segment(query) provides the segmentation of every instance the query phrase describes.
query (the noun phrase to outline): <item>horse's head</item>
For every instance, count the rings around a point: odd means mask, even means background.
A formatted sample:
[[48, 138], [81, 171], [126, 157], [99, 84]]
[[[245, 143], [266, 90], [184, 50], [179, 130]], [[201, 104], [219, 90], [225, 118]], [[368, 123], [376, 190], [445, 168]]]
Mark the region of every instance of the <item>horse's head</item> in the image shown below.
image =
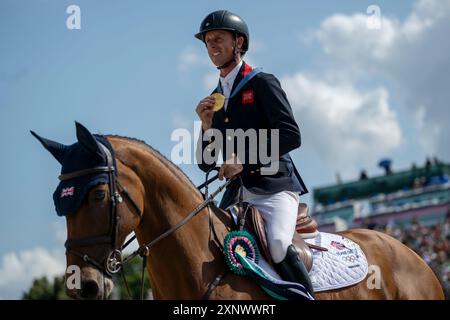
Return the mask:
[[68, 146], [40, 137], [35, 132], [31, 132], [42, 144], [62, 165], [60, 182], [53, 195], [54, 204], [58, 215], [66, 217], [67, 227], [66, 255], [67, 259], [66, 280], [66, 291], [69, 296], [76, 298], [86, 298], [95, 299], [108, 297], [113, 288], [112, 275], [120, 270], [121, 248], [127, 235], [131, 233], [140, 222], [143, 197], [137, 187], [141, 185], [138, 178], [131, 170], [120, 163], [116, 163], [112, 146], [104, 136], [91, 134], [82, 124], [76, 123], [77, 142]]

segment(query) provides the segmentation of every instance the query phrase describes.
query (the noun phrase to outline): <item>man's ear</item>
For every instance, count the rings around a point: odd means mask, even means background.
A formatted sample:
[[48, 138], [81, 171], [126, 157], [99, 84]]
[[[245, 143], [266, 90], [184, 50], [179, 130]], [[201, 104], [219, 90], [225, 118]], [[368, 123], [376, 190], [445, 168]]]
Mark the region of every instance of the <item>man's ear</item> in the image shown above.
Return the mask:
[[238, 49], [242, 49], [243, 45], [245, 40], [243, 36], [238, 36], [237, 41], [237, 45]]

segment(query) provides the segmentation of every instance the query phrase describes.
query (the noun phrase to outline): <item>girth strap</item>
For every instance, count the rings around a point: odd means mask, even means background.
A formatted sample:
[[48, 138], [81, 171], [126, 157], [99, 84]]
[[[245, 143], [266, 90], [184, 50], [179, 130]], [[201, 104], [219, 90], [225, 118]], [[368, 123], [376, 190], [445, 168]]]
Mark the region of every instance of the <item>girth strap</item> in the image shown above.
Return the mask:
[[221, 282], [228, 272], [228, 270], [225, 270], [224, 272], [220, 274], [215, 278], [213, 282], [210, 283], [207, 290], [203, 296], [202, 295], [202, 300], [207, 300], [212, 292], [219, 284]]

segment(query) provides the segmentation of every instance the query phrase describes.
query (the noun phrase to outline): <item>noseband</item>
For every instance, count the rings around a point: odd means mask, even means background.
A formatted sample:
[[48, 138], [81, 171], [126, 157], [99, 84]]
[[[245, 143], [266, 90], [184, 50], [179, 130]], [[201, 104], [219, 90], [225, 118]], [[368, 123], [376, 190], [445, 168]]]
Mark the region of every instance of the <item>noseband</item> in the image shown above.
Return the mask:
[[[112, 155], [109, 149], [100, 143], [98, 144], [102, 147], [107, 159], [107, 165], [72, 172], [60, 175], [59, 180], [63, 181], [72, 179], [90, 174], [99, 173], [108, 173], [108, 184], [110, 199], [110, 208], [109, 212], [110, 220], [110, 228], [108, 234], [80, 239], [69, 239], [65, 242], [66, 254], [72, 254], [77, 256], [109, 276], [115, 274], [121, 270], [122, 264], [122, 248], [118, 249], [117, 245], [118, 227], [118, 215], [117, 206], [124, 201], [119, 190], [124, 194], [131, 203], [139, 216], [142, 216], [141, 211], [126, 189], [122, 187], [116, 177], [115, 169]], [[110, 250], [105, 260], [101, 263], [92, 258], [87, 254], [78, 251], [78, 248], [99, 245], [105, 245], [110, 244]]]

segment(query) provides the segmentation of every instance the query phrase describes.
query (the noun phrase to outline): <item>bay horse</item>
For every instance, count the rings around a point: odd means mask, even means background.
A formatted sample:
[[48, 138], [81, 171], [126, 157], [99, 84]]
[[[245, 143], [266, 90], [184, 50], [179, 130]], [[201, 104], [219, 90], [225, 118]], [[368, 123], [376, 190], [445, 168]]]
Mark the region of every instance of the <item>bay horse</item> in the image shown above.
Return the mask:
[[[148, 243], [178, 223], [203, 201], [202, 195], [182, 171], [158, 152], [143, 142], [135, 139], [109, 135], [105, 137], [114, 150], [117, 168], [118, 192], [126, 192], [122, 202], [117, 207], [116, 245], [120, 247], [133, 230], [140, 245]], [[148, 251], [146, 267], [155, 299], [200, 299], [217, 276], [225, 271], [227, 267], [221, 250], [223, 237], [232, 230], [232, 218], [217, 210], [211, 214], [207, 209], [203, 209], [187, 223], [156, 244]], [[370, 273], [363, 281], [349, 287], [316, 293], [316, 299], [444, 299], [443, 291], [434, 273], [417, 254], [397, 240], [381, 232], [362, 229], [354, 229], [338, 233], [358, 243], [366, 256], [369, 264], [378, 266], [381, 273], [381, 287], [371, 288], [367, 282]], [[91, 187], [75, 213], [66, 216], [68, 241], [103, 235], [108, 232], [111, 223], [110, 210], [110, 189], [107, 182]], [[107, 260], [109, 244], [101, 243], [85, 243], [82, 247], [83, 254], [74, 254], [67, 250], [67, 266], [78, 265], [81, 270], [81, 288], [66, 289], [67, 294], [74, 298], [105, 298], [111, 293], [113, 286], [112, 280], [106, 276], [101, 265], [88, 262]], [[259, 286], [248, 277], [239, 276], [228, 272], [209, 295], [208, 299], [222, 299], [241, 300], [270, 298]], [[41, 143], [54, 155], [64, 149], [63, 145], [40, 137]], [[82, 129], [77, 122], [78, 143], [86, 145], [89, 152], [99, 152], [96, 147], [82, 141], [84, 135], [78, 133]], [[211, 233], [211, 224], [216, 229], [216, 238]], [[90, 132], [84, 132], [85, 137]]]

